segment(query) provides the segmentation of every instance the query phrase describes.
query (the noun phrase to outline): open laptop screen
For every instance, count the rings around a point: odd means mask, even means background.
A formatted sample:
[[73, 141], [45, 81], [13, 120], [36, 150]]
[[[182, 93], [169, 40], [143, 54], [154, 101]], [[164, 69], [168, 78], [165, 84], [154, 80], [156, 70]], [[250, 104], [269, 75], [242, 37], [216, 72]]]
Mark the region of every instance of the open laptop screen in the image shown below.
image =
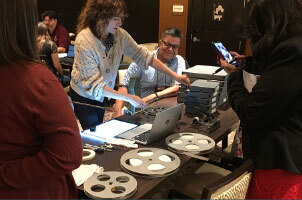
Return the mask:
[[67, 57], [72, 58], [74, 58], [74, 45], [69, 45], [67, 56]]
[[96, 127], [95, 131], [85, 130], [81, 132], [81, 135], [85, 136], [89, 136], [93, 138], [98, 140], [105, 141], [110, 138], [114, 138], [116, 136], [121, 134], [122, 133], [134, 128], [138, 126], [139, 125], [127, 122], [114, 119], [113, 119], [101, 124], [96, 126]]

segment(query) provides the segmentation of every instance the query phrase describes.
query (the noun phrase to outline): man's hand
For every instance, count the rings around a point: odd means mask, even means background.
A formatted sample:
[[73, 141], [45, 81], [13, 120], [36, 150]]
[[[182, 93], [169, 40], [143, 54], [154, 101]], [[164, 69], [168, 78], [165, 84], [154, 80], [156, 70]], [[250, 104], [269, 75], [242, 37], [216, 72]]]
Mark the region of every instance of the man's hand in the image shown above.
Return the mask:
[[143, 99], [143, 100], [146, 104], [151, 102], [152, 100], [156, 98], [156, 95], [154, 94], [152, 94], [144, 98]]

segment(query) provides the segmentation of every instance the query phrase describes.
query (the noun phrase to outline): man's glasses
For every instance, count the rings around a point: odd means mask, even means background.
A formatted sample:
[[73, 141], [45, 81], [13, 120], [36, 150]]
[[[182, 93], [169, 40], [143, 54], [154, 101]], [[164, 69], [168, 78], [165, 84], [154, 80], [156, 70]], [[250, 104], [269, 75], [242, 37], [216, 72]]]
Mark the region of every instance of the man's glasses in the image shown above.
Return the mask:
[[173, 50], [178, 50], [179, 49], [179, 45], [174, 45], [170, 43], [163, 40], [159, 40], [168, 48], [172, 47]]

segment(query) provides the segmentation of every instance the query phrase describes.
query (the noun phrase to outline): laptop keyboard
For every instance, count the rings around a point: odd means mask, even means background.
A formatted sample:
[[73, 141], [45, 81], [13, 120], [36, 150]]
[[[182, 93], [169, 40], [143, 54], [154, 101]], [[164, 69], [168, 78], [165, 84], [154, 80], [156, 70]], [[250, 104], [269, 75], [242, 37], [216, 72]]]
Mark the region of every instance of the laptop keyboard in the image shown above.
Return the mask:
[[63, 62], [61, 63], [72, 65], [74, 61], [74, 58], [66, 57], [62, 57], [64, 58], [60, 58], [60, 62]]
[[134, 139], [142, 142], [147, 142], [149, 135], [150, 131], [146, 131], [148, 132], [145, 132], [134, 137]]

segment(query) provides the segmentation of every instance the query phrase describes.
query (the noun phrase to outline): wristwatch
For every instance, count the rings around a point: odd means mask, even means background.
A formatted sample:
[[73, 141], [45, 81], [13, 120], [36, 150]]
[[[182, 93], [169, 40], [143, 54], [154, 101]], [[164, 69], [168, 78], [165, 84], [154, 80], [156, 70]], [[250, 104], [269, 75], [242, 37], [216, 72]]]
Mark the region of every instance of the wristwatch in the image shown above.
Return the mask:
[[159, 98], [158, 94], [157, 93], [157, 92], [154, 93], [156, 97], [155, 99], [158, 100]]

